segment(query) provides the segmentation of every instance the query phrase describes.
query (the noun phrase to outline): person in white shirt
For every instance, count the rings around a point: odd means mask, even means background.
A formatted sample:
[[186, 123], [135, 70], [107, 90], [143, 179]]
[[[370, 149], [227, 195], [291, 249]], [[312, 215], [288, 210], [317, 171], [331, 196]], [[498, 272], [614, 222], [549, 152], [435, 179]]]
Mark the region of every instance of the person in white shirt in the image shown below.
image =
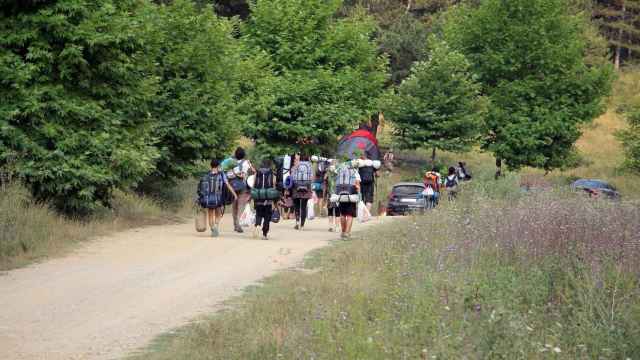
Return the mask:
[[237, 197], [232, 204], [232, 214], [234, 225], [234, 230], [239, 233], [243, 233], [243, 229], [240, 225], [239, 219], [246, 206], [249, 202], [251, 198], [249, 189], [246, 182], [250, 171], [256, 172], [256, 170], [248, 159], [246, 159], [246, 152], [242, 147], [238, 147], [235, 151], [234, 158], [237, 162], [237, 166], [228, 172], [228, 177], [232, 186], [237, 193]]

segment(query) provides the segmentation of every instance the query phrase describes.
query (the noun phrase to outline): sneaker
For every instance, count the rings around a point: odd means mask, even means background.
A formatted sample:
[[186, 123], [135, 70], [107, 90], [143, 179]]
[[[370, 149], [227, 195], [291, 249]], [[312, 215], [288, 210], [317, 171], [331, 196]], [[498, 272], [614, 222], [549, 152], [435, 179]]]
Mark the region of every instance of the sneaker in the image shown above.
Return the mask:
[[218, 237], [219, 235], [219, 230], [217, 226], [211, 229], [211, 233], [212, 237]]
[[340, 236], [341, 239], [345, 239], [346, 235], [346, 233], [342, 232]]
[[238, 226], [237, 225], [234, 229], [235, 232], [242, 233], [244, 232], [242, 228], [243, 227]]
[[264, 240], [268, 240], [268, 236], [267, 235], [263, 235], [262, 238]]
[[351, 240], [351, 234], [349, 233], [345, 233], [344, 240]]
[[299, 224], [296, 224], [294, 227], [295, 230], [299, 230], [300, 228]]
[[259, 238], [258, 237], [259, 231], [258, 233], [259, 227], [255, 226], [252, 233], [252, 237], [255, 239]]
[[330, 232], [334, 232], [336, 230], [332, 227], [331, 227], [327, 230]]

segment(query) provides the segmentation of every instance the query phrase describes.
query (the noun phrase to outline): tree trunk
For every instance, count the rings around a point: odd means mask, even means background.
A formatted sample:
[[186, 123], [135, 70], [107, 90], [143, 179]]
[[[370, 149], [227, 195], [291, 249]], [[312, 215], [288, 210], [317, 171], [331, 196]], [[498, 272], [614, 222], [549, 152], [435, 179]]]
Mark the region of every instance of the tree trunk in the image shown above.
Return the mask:
[[498, 180], [502, 175], [502, 159], [500, 158], [496, 158], [496, 168], [495, 179]]
[[436, 151], [436, 147], [433, 147], [432, 150], [431, 158], [431, 162], [432, 168], [435, 167]]
[[[620, 28], [618, 31], [618, 44], [616, 45], [614, 62], [614, 66], [615, 70], [619, 70], [620, 66], [621, 55], [621, 51], [622, 49], [620, 44], [622, 43], [623, 34], [623, 30]], [[622, 14], [621, 19], [623, 23], [625, 19], [626, 8], [624, 0], [622, 2]]]

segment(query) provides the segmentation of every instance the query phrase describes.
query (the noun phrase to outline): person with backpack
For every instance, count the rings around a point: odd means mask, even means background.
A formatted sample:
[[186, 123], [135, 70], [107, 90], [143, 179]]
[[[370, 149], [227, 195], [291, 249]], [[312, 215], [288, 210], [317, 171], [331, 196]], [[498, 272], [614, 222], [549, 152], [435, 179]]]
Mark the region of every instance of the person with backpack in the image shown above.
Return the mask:
[[365, 165], [359, 167], [358, 171], [360, 176], [360, 191], [365, 205], [370, 213], [373, 204], [374, 198], [375, 179], [377, 175], [377, 172], [373, 165], [368, 165], [366, 152], [361, 155], [360, 163]]
[[306, 222], [308, 201], [312, 198], [312, 187], [313, 173], [312, 164], [309, 160], [309, 156], [303, 153], [300, 157], [300, 161], [293, 166], [291, 172], [293, 180], [293, 185], [291, 192], [294, 205], [296, 220], [296, 224], [294, 228], [297, 230], [303, 230]]
[[255, 169], [251, 163], [246, 157], [246, 152], [242, 147], [238, 147], [235, 151], [233, 159], [237, 164], [232, 170], [228, 171], [227, 176], [232, 187], [237, 195], [235, 199], [232, 203], [232, 213], [234, 225], [234, 232], [243, 233], [243, 229], [240, 225], [240, 217], [251, 197], [250, 196], [247, 180], [250, 171], [255, 173]]
[[273, 171], [271, 162], [268, 158], [262, 161], [260, 168], [256, 172], [254, 185], [251, 191], [251, 195], [254, 200], [254, 206], [256, 214], [255, 221], [255, 225], [252, 237], [257, 238], [260, 227], [262, 227], [263, 240], [268, 240], [268, 235], [273, 212], [274, 201], [277, 201], [280, 197], [280, 193], [276, 186], [276, 178]]
[[431, 171], [426, 172], [423, 181], [425, 187], [425, 191], [423, 193], [427, 202], [427, 208], [433, 208], [437, 205], [439, 197], [440, 189], [440, 175], [437, 170], [434, 166]]
[[357, 216], [357, 204], [360, 199], [359, 193], [360, 191], [360, 175], [357, 167], [353, 166], [352, 162], [347, 160], [338, 166], [335, 177], [335, 192], [332, 196], [333, 200], [339, 203], [340, 220], [341, 228], [341, 239], [347, 239], [351, 238], [351, 231], [353, 222], [353, 218]]
[[[329, 232], [334, 232], [338, 224], [339, 219], [341, 215], [340, 212], [339, 202], [331, 201], [331, 197], [329, 195], [326, 199], [327, 207], [327, 212], [329, 223]], [[325, 194], [336, 194], [335, 186], [335, 182], [337, 173], [335, 164], [331, 164], [327, 169], [324, 175], [324, 179], [326, 186]]]
[[466, 163], [461, 161], [462, 162], [458, 162], [458, 166], [456, 169], [456, 173], [459, 181], [467, 181], [471, 180], [472, 177], [470, 172], [466, 167]]
[[208, 219], [212, 237], [218, 237], [220, 233], [219, 225], [223, 215], [225, 204], [224, 202], [226, 190], [232, 195], [234, 199], [237, 199], [237, 195], [227, 179], [224, 173], [220, 168], [220, 162], [214, 158], [210, 163], [211, 168], [209, 172], [202, 177], [199, 183], [197, 191], [199, 205], [208, 210]]
[[456, 196], [457, 196], [458, 184], [458, 178], [456, 174], [456, 169], [453, 167], [449, 167], [448, 171], [448, 175], [446, 179], [445, 180], [445, 186], [448, 196], [448, 200], [451, 201], [455, 200]]
[[326, 199], [327, 193], [327, 189], [326, 176], [327, 170], [330, 164], [328, 159], [319, 157], [316, 165], [314, 181], [312, 186], [317, 198], [318, 202], [318, 208], [321, 214], [324, 210], [324, 204]]

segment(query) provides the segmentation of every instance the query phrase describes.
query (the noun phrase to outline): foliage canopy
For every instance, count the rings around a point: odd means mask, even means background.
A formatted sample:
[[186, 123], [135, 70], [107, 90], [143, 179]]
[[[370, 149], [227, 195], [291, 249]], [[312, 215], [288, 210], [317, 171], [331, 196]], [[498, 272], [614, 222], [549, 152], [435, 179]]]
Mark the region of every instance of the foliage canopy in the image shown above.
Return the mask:
[[483, 147], [494, 153], [498, 159], [503, 159], [509, 167], [516, 169], [526, 165], [550, 170], [566, 165], [572, 157], [575, 142], [581, 134], [579, 126], [590, 121], [604, 110], [602, 99], [610, 92], [612, 72], [609, 66], [603, 65], [586, 66], [585, 62], [584, 19], [569, 13], [566, 2], [562, 0], [486, 0], [477, 8], [462, 7], [451, 14], [445, 27], [445, 37], [453, 47], [466, 55], [483, 86], [483, 93], [489, 97], [491, 104], [487, 118], [488, 130], [483, 139]]
[[334, 147], [338, 137], [346, 132], [352, 125], [365, 118], [373, 111], [386, 79], [386, 60], [377, 54], [377, 49], [372, 37], [375, 26], [372, 20], [361, 14], [342, 19], [334, 18], [341, 1], [305, 0], [263, 0], [251, 5], [251, 15], [245, 27], [245, 37], [248, 43], [260, 52], [266, 53], [272, 62], [273, 77], [269, 86], [273, 103], [268, 112], [249, 121], [246, 133], [266, 152], [279, 152], [302, 148], [329, 149]]
[[449, 151], [467, 151], [478, 140], [482, 127], [487, 102], [480, 96], [480, 85], [473, 78], [470, 64], [461, 53], [450, 50], [446, 43], [435, 43], [427, 61], [415, 63], [410, 76], [399, 85], [397, 94], [393, 95], [385, 108], [389, 118], [393, 120], [396, 140], [401, 147], [409, 149], [425, 147]]

